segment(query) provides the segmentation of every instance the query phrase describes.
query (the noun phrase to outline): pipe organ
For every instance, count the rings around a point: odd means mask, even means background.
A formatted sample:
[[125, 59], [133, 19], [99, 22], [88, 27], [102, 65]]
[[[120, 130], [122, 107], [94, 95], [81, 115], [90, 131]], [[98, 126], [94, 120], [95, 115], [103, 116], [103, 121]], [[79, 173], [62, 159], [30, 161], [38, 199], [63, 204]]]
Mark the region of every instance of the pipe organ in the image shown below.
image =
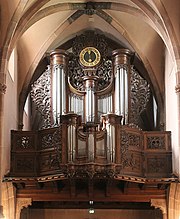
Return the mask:
[[23, 168], [24, 156], [27, 157], [28, 165], [30, 169], [25, 171], [27, 175], [31, 175], [36, 168], [36, 175], [62, 174], [66, 177], [112, 177], [121, 177], [127, 175], [145, 178], [148, 177], [156, 177], [160, 175], [167, 177], [171, 174], [171, 161], [170, 136], [169, 132], [160, 133], [156, 132], [149, 133], [141, 127], [142, 122], [141, 113], [146, 110], [151, 93], [149, 84], [131, 64], [131, 60], [132, 52], [127, 49], [110, 49], [106, 41], [103, 36], [95, 35], [93, 36], [81, 35], [74, 39], [70, 52], [60, 49], [56, 49], [50, 53], [50, 64], [41, 76], [32, 84], [31, 95], [33, 103], [42, 116], [41, 123], [38, 130], [34, 130], [26, 133], [22, 131], [16, 132], [12, 132], [13, 145], [12, 152], [12, 159], [14, 163], [11, 172], [16, 175]]

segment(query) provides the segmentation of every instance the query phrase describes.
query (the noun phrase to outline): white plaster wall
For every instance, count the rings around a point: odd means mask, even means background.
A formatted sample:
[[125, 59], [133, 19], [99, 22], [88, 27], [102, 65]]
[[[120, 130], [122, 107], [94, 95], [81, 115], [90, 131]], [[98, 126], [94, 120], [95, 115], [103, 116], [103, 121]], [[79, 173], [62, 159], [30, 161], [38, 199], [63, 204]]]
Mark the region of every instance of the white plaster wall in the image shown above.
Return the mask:
[[173, 171], [174, 173], [179, 175], [180, 174], [179, 161], [180, 152], [178, 136], [178, 99], [177, 95], [175, 91], [176, 81], [176, 67], [175, 63], [170, 56], [168, 52], [169, 51], [166, 51], [165, 70], [165, 94], [166, 100], [165, 98], [166, 112], [166, 130], [171, 131], [172, 135], [172, 141], [173, 161]]
[[15, 53], [14, 58], [14, 78], [12, 78], [9, 72], [7, 72], [6, 79], [6, 83], [7, 89], [5, 94], [4, 103], [4, 109], [3, 128], [3, 139], [2, 158], [2, 175], [6, 174], [9, 170], [10, 166], [10, 153], [11, 135], [11, 131], [12, 129], [16, 129], [17, 131], [17, 113], [18, 107], [17, 88], [17, 53]]

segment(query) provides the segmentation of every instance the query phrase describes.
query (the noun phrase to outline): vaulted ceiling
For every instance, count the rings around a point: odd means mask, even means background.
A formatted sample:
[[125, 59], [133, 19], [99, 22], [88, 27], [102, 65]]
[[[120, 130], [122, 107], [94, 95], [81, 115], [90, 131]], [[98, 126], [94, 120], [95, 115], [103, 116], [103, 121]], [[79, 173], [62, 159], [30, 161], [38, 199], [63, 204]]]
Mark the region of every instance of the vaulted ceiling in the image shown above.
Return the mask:
[[134, 0], [93, 1], [91, 2], [79, 0], [64, 1], [58, 0], [1, 0], [1, 21], [1, 42], [2, 54], [1, 73], [4, 73], [12, 51], [16, 47], [18, 54], [18, 92], [21, 93], [27, 86], [39, 62], [46, 53], [52, 50], [86, 30], [95, 30], [104, 34], [111, 39], [136, 53], [136, 56], [142, 60], [157, 93], [163, 100], [164, 92], [164, 71], [165, 47], [171, 55], [172, 59], [179, 59], [179, 51], [176, 45], [180, 40], [176, 37], [179, 33], [178, 21], [179, 11], [177, 5], [180, 5], [179, 0], [174, 0], [173, 3], [169, 0], [162, 1], [148, 0], [144, 1]]

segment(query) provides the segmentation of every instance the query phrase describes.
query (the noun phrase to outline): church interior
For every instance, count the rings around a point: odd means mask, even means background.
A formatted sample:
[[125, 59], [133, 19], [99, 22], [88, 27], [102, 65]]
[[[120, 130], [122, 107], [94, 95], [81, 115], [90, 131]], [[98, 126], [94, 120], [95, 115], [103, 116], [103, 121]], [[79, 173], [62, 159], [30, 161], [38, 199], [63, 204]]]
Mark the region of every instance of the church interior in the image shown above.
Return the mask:
[[103, 1], [95, 0], [91, 1], [73, 0], [69, 1], [57, 0], [0, 0], [0, 28], [1, 32], [0, 45], [0, 187], [0, 219], [54, 219], [58, 218], [67, 219], [71, 218], [76, 219], [180, 219], [180, 186], [179, 182], [180, 170], [180, 34], [180, 2], [176, 0], [123, 0]]

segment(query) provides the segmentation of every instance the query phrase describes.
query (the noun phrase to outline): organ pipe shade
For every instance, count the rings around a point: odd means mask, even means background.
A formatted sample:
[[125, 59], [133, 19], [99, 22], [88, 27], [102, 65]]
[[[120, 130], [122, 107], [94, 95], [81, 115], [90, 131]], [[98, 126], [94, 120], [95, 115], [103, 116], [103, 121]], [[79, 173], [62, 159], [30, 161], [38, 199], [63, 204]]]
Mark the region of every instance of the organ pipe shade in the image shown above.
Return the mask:
[[113, 51], [113, 58], [115, 81], [115, 114], [121, 116], [122, 116], [123, 125], [128, 123], [129, 107], [129, 80], [130, 62], [131, 52], [127, 49], [121, 49]]
[[66, 68], [67, 52], [66, 54], [64, 50], [59, 50], [57, 49], [50, 54], [51, 65], [51, 69], [52, 87], [51, 89], [52, 93], [52, 115], [54, 124], [58, 125], [59, 123], [60, 125], [60, 115], [61, 115], [66, 113]]

